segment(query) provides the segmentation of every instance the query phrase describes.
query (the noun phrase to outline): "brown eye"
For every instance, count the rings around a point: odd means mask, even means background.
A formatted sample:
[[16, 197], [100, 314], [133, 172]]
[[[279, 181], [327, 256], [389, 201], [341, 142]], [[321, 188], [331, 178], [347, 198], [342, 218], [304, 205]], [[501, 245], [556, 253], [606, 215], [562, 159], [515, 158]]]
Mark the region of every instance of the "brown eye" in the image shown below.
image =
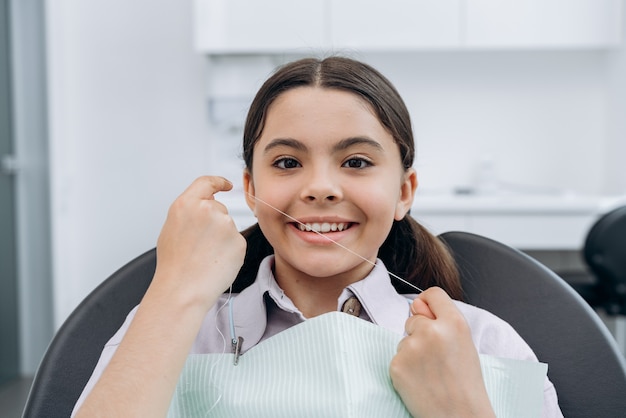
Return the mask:
[[276, 161], [275, 161], [273, 165], [278, 168], [283, 169], [291, 169], [295, 168], [300, 167], [300, 163], [296, 160], [292, 158], [282, 158]]
[[363, 158], [351, 158], [344, 162], [343, 167], [360, 169], [365, 168], [372, 165], [371, 164], [368, 160], [367, 160]]

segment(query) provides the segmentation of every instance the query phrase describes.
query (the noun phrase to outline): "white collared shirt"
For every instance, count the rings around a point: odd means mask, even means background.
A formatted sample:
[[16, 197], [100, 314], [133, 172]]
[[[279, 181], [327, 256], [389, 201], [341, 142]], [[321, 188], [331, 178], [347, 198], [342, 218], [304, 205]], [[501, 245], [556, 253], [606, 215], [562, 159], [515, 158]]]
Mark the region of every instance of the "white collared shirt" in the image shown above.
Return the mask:
[[[269, 255], [261, 262], [255, 282], [238, 294], [225, 293], [207, 314], [189, 354], [197, 354], [231, 352], [231, 337], [243, 337], [241, 350], [242, 354], [260, 342], [306, 319], [278, 285], [272, 272], [274, 257]], [[409, 303], [416, 295], [399, 295], [392, 284], [389, 274], [382, 261], [378, 260], [375, 266], [367, 277], [345, 288], [338, 299], [337, 306], [338, 311], [350, 297], [356, 297], [362, 306], [360, 317], [404, 336], [404, 323], [410, 315]], [[537, 361], [535, 354], [525, 342], [510, 325], [489, 312], [462, 302], [454, 301], [469, 324], [473, 341], [479, 354], [515, 359]], [[137, 308], [129, 313], [124, 324], [105, 346], [97, 365], [74, 409], [73, 416], [95, 384], [108, 364], [131, 323]], [[554, 387], [547, 378], [544, 389], [543, 417], [562, 417]], [[234, 336], [231, 330], [231, 322], [234, 326]]]

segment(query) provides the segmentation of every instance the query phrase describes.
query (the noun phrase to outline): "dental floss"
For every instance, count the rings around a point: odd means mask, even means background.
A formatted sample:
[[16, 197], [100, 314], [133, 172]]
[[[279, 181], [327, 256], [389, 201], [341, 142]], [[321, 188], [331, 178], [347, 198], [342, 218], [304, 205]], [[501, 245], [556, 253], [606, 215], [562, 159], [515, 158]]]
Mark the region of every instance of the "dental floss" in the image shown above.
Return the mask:
[[[220, 311], [228, 305], [232, 299], [232, 287], [230, 285], [227, 298], [221, 306], [217, 309], [216, 313], [216, 317], [218, 316]], [[226, 338], [222, 332], [217, 325], [217, 320], [215, 327], [217, 331], [221, 337], [223, 342], [223, 347], [222, 354], [225, 354], [226, 350]], [[204, 416], [207, 417], [220, 401], [222, 397], [221, 392], [211, 407], [205, 412]], [[219, 362], [223, 360], [223, 356], [218, 356], [217, 360], [212, 364], [209, 373], [211, 374]], [[214, 387], [219, 393], [220, 388]]]
[[[359, 258], [375, 267], [376, 267], [376, 263], [373, 262], [350, 249], [343, 245], [337, 242], [323, 234], [317, 231], [310, 230], [327, 240], [333, 243]], [[261, 199], [256, 196], [246, 192], [249, 196], [260, 202], [281, 214], [286, 217], [302, 226], [306, 227], [306, 225], [295, 218], [277, 208], [265, 201]], [[406, 280], [398, 276], [391, 272], [388, 272], [389, 275], [403, 283], [415, 289], [418, 293], [422, 293], [423, 290]]]
[[[376, 267], [376, 263], [373, 262], [334, 240], [319, 232], [310, 230], [336, 245], [375, 267]], [[246, 193], [257, 201], [262, 203], [286, 217], [302, 226], [306, 227], [306, 225], [293, 217], [277, 208], [265, 201], [249, 193]], [[229, 304], [229, 309], [232, 309], [232, 285], [229, 289], [228, 297], [224, 303], [220, 306], [216, 312], [216, 315]], [[391, 272], [388, 272], [390, 276], [415, 289], [420, 293], [424, 291], [413, 284]], [[223, 347], [222, 354], [226, 353], [226, 338], [217, 325], [216, 324], [216, 329], [223, 341]], [[214, 403], [205, 414], [206, 417], [215, 408], [223, 396], [220, 394]], [[212, 364], [211, 371], [215, 368], [222, 357], [220, 356], [217, 361]], [[237, 363], [238, 353], [235, 353], [235, 366]], [[231, 329], [232, 338], [234, 339], [234, 330]]]

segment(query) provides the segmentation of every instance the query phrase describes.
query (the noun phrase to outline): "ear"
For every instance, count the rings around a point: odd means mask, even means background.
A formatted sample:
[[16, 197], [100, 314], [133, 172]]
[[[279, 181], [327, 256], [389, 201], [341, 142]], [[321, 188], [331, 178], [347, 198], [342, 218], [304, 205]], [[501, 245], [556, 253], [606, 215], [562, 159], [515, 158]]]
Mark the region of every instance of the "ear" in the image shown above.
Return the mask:
[[254, 198], [255, 194], [255, 190], [252, 178], [252, 174], [248, 168], [245, 168], [243, 174], [243, 186], [246, 202], [249, 207], [255, 216], [256, 218], [256, 206], [257, 200]]
[[400, 188], [400, 193], [396, 207], [394, 219], [398, 221], [404, 218], [404, 217], [409, 211], [413, 203], [414, 196], [418, 185], [418, 181], [416, 172], [414, 168], [410, 168], [403, 174], [403, 181]]

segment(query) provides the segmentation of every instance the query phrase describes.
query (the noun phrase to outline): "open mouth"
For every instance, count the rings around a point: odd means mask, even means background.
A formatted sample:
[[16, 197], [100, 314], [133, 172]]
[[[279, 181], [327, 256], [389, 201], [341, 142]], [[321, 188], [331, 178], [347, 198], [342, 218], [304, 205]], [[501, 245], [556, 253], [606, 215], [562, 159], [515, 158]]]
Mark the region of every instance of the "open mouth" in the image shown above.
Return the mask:
[[311, 232], [321, 233], [336, 232], [344, 231], [350, 228], [353, 224], [348, 222], [332, 223], [325, 222], [321, 223], [299, 223], [295, 226], [302, 231]]

